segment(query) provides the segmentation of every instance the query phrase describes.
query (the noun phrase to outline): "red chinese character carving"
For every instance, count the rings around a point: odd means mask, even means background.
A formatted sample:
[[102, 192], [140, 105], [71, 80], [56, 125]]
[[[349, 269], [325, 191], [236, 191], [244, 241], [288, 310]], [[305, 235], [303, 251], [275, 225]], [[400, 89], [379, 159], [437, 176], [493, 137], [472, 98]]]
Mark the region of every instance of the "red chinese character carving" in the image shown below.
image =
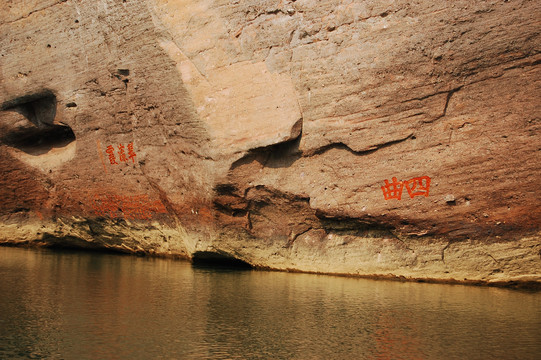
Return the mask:
[[99, 195], [95, 195], [91, 205], [93, 207], [94, 211], [97, 216], [104, 216], [115, 217], [114, 215], [118, 208], [118, 203], [113, 197], [109, 195], [105, 195], [101, 196]]
[[389, 183], [388, 180], [385, 180], [385, 185], [381, 187], [385, 200], [394, 199], [401, 200], [401, 197], [403, 189], [403, 182], [401, 181], [397, 181], [397, 177], [393, 177], [392, 179], [392, 183]]
[[135, 161], [134, 159], [136, 155], [134, 151], [133, 144], [133, 142], [127, 145], [128, 151], [128, 156], [131, 160], [132, 158], [132, 162], [135, 163]]
[[153, 202], [152, 201], [150, 209], [157, 213], [167, 213], [167, 211], [165, 207], [161, 201], [159, 200], [157, 200]]
[[404, 185], [410, 197], [413, 198], [416, 196], [422, 196], [429, 197], [430, 177], [426, 176], [417, 177], [404, 182]]
[[133, 213], [135, 218], [142, 220], [149, 220], [152, 218], [152, 214], [148, 208], [148, 207], [144, 205], [139, 208], [134, 210], [134, 212]]
[[144, 195], [141, 197], [140, 204], [139, 213], [140, 219], [151, 219], [152, 217], [152, 212], [150, 200], [148, 195]]
[[122, 204], [122, 212], [121, 216], [127, 219], [140, 219], [142, 220], [147, 219], [151, 219], [152, 215], [148, 208], [148, 195], [134, 195], [130, 196], [122, 196], [123, 201]]
[[108, 154], [109, 158], [110, 164], [119, 164], [116, 161], [116, 159], [114, 153], [114, 149], [112, 145], [109, 145], [106, 149], [106, 153]]
[[119, 218], [129, 219], [150, 220], [154, 213], [167, 213], [167, 211], [163, 204], [160, 200], [150, 201], [148, 194], [138, 195], [116, 195], [112, 194], [104, 195], [99, 195], [95, 194], [91, 200], [90, 204], [93, 209], [96, 216], [107, 217], [114, 219]]
[[106, 209], [109, 213], [110, 218], [119, 218], [122, 211], [122, 197], [117, 195], [111, 194], [113, 195], [107, 195], [106, 197], [107, 201], [106, 205]]
[[119, 157], [119, 161], [123, 161], [126, 162], [127, 160], [126, 153], [125, 155], [124, 149], [124, 145], [120, 144], [118, 146], [119, 151], [118, 152]]
[[91, 205], [93, 209], [96, 216], [104, 216], [105, 214], [105, 212], [103, 208], [103, 202], [98, 195], [95, 195], [92, 200], [91, 203]]

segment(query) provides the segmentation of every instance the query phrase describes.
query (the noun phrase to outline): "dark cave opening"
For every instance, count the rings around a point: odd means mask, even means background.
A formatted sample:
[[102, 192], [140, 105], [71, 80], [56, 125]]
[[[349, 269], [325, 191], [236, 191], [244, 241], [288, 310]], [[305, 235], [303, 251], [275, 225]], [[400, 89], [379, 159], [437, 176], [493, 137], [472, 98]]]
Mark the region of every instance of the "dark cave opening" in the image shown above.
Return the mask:
[[69, 126], [63, 125], [50, 125], [41, 129], [34, 127], [29, 127], [21, 128], [11, 132], [3, 137], [2, 142], [8, 145], [18, 149], [30, 155], [39, 155], [47, 153], [53, 148], [58, 148], [65, 147], [76, 139], [75, 134]]
[[6, 130], [1, 139], [2, 143], [22, 151], [31, 155], [41, 155], [46, 153], [55, 148], [61, 148], [66, 146], [76, 140], [76, 136], [71, 128], [64, 124], [55, 124], [57, 102], [56, 97], [52, 92], [47, 90], [40, 93], [28, 95], [12, 100], [2, 105], [2, 110], [8, 111], [12, 111], [21, 115], [29, 121], [29, 123], [13, 122], [11, 124], [3, 124]]
[[52, 125], [56, 116], [56, 111], [57, 103], [56, 96], [49, 90], [44, 90], [44, 91], [23, 96], [12, 100], [2, 105], [2, 109], [14, 111], [20, 113], [36, 126], [40, 128], [46, 125]]
[[192, 264], [197, 267], [215, 267], [224, 268], [247, 269], [253, 269], [252, 265], [240, 259], [234, 257], [228, 254], [220, 252], [204, 251], [198, 251], [193, 254], [192, 260]]

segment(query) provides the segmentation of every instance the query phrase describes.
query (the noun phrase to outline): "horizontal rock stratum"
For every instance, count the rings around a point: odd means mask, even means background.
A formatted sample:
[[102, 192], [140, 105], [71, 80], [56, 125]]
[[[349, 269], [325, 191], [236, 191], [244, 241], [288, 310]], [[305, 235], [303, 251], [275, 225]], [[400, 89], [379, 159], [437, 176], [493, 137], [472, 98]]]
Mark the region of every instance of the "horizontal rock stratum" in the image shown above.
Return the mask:
[[541, 218], [540, 55], [541, 4], [537, 1], [388, 1], [322, 0], [272, 1], [186, 0], [11, 0], [0, 3], [0, 242], [113, 250], [190, 258], [201, 255], [234, 258], [260, 268], [365, 276], [485, 283], [541, 283]]

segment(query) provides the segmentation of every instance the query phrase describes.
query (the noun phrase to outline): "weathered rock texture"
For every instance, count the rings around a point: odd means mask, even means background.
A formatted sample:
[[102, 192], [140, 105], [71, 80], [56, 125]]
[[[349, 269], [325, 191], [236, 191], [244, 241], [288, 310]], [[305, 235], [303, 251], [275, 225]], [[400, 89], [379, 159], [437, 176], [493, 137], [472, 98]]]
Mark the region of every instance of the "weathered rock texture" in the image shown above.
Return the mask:
[[[7, 1], [0, 3], [0, 195], [0, 241], [6, 243], [108, 248], [129, 252], [168, 254], [189, 258], [211, 253], [234, 257], [259, 267], [368, 276], [402, 276], [408, 278], [489, 282], [541, 281], [540, 105], [540, 53], [541, 5], [536, 1], [341, 1], [111, 0], [75, 1], [71, 0]], [[401, 199], [385, 199], [381, 186], [395, 178], [403, 184]]]

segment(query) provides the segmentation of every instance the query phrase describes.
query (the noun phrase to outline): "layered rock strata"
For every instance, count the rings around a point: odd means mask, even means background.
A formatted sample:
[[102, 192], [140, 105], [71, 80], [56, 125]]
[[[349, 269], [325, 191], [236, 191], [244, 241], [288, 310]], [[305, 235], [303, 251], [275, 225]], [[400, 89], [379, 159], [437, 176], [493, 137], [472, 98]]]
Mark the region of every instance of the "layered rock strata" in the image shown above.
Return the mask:
[[432, 2], [426, 1], [283, 1], [167, 0], [32, 1], [12, 0], [0, 4], [0, 174], [0, 241], [4, 243], [67, 246], [184, 257], [220, 256], [238, 259], [262, 268], [352, 275], [492, 283], [511, 282], [541, 282], [541, 191], [537, 182], [540, 171], [540, 44], [541, 6], [535, 1]]

